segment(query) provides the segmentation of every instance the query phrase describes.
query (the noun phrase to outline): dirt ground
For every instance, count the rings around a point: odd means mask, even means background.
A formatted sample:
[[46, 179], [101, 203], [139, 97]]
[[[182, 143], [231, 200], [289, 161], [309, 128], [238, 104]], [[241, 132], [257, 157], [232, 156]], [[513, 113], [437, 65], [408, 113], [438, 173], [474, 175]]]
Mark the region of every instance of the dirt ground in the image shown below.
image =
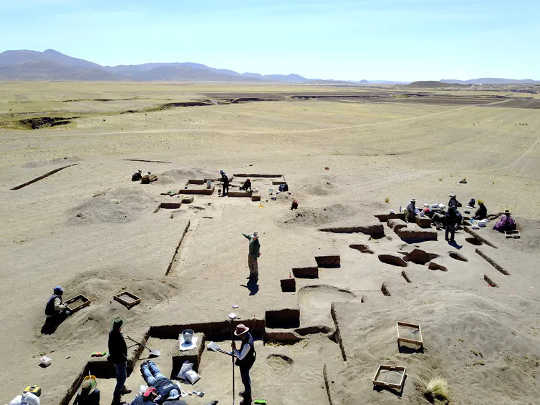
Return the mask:
[[[534, 404], [539, 396], [540, 300], [537, 272], [540, 249], [540, 113], [537, 94], [518, 94], [507, 88], [485, 90], [380, 88], [164, 83], [9, 83], [0, 83], [0, 213], [2, 217], [0, 305], [5, 309], [1, 315], [2, 403], [7, 403], [28, 384], [41, 385], [43, 404], [59, 404], [93, 352], [106, 350], [111, 320], [118, 315], [125, 319], [125, 333], [141, 338], [151, 326], [225, 321], [234, 304], [242, 319], [265, 319], [266, 311], [287, 308], [300, 309], [300, 328], [314, 327], [295, 344], [256, 343], [257, 361], [252, 371], [254, 397], [276, 404], [428, 403], [422, 388], [433, 376], [448, 379], [451, 403], [498, 404]], [[465, 231], [457, 231], [455, 247], [447, 244], [441, 230], [436, 241], [408, 244], [384, 223], [385, 237], [376, 240], [365, 234], [319, 232], [322, 227], [374, 225], [380, 222], [373, 215], [401, 209], [413, 196], [419, 204], [447, 202], [450, 191], [464, 204], [471, 198], [485, 200], [489, 213], [511, 209], [520, 225], [521, 239], [508, 239], [487, 227], [478, 232], [496, 246], [475, 245]], [[159, 194], [182, 189], [187, 180], [217, 177], [221, 168], [228, 173], [272, 173], [284, 175], [291, 192], [277, 195], [271, 179], [251, 179], [262, 200], [195, 195], [193, 203], [154, 212], [160, 202], [176, 202], [180, 199]], [[225, 355], [204, 351], [200, 369], [201, 379], [193, 388], [182, 383], [182, 389], [204, 391], [204, 398], [186, 397], [189, 404], [228, 403], [232, 395], [231, 364]], [[52, 335], [41, 335], [45, 302], [56, 284], [64, 286], [66, 299], [81, 293], [93, 302], [66, 320]], [[319, 255], [340, 255], [340, 268], [319, 268], [318, 279], [296, 279], [296, 293], [282, 293], [279, 280], [290, 277], [292, 268], [314, 266]], [[406, 366], [404, 391], [374, 390], [372, 380], [379, 363]], [[429, 270], [427, 265], [411, 263], [399, 268], [379, 261], [378, 254], [402, 255], [417, 247], [439, 256], [434, 261], [448, 270]], [[424, 352], [398, 351], [395, 321], [420, 322], [424, 339]], [[257, 231], [261, 237], [260, 278], [257, 290], [246, 286], [248, 241], [241, 234]], [[172, 339], [150, 338], [149, 344], [164, 353], [156, 360], [165, 373], [170, 373]], [[74, 117], [66, 124], [30, 130], [18, 121], [38, 117]], [[126, 289], [142, 298], [142, 302], [129, 310], [111, 298]], [[146, 186], [129, 180], [137, 168], [157, 174], [160, 180]], [[134, 392], [123, 399], [131, 402], [142, 381], [137, 362], [127, 384]], [[98, 379], [104, 404], [111, 399], [114, 379]], [[164, 104], [210, 99], [211, 105], [159, 109]], [[73, 165], [17, 190], [10, 189], [60, 167]], [[504, 275], [476, 253], [478, 248], [511, 274]], [[37, 365], [42, 354], [53, 358], [52, 366], [42, 369]], [[273, 101], [229, 102], [249, 95]], [[349, 248], [351, 244], [367, 244], [374, 254]], [[426, 103], [405, 93], [428, 93]], [[448, 252], [458, 252], [469, 261], [454, 260]], [[292, 198], [299, 200], [299, 210], [289, 210]], [[381, 294], [383, 282], [392, 296]], [[236, 393], [242, 388], [236, 371]], [[335, 97], [292, 97], [309, 94]], [[490, 288], [484, 275], [499, 286]], [[227, 348], [231, 341], [223, 340], [218, 343]]]

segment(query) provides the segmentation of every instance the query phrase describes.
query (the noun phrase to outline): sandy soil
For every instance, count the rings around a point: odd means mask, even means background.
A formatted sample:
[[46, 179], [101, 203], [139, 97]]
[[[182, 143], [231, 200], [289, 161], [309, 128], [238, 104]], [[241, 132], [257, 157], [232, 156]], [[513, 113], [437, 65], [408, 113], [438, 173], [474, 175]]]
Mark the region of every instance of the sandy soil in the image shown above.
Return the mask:
[[[428, 403], [422, 393], [424, 383], [439, 375], [448, 380], [453, 403], [498, 404], [533, 404], [540, 394], [538, 383], [540, 298], [537, 271], [540, 248], [540, 110], [488, 104], [393, 102], [289, 98], [295, 93], [400, 92], [404, 89], [336, 89], [332, 87], [106, 83], [1, 83], [0, 122], [11, 123], [0, 129], [0, 213], [2, 217], [0, 305], [5, 309], [1, 317], [2, 403], [10, 400], [28, 383], [43, 387], [42, 403], [59, 403], [93, 351], [105, 350], [112, 317], [123, 316], [127, 334], [140, 337], [152, 326], [224, 320], [234, 304], [243, 318], [264, 319], [267, 309], [300, 308], [300, 327], [325, 326], [331, 332], [309, 334], [293, 346], [257, 343], [258, 359], [252, 373], [255, 398], [266, 398], [269, 404], [329, 403], [322, 371], [326, 364], [330, 396], [333, 404], [381, 403]], [[471, 244], [462, 230], [456, 234], [459, 249], [445, 243], [442, 231], [437, 240], [416, 245], [440, 256], [433, 260], [449, 269], [445, 272], [409, 262], [405, 269], [380, 262], [377, 255], [410, 251], [417, 246], [405, 243], [385, 224], [385, 238], [373, 240], [367, 235], [318, 232], [318, 228], [334, 225], [367, 225], [379, 222], [372, 215], [405, 206], [412, 196], [422, 202], [446, 202], [448, 193], [455, 192], [464, 204], [469, 198], [484, 199], [490, 212], [511, 208], [520, 224], [521, 239], [507, 239], [488, 228], [478, 231], [499, 248]], [[159, 194], [181, 188], [188, 179], [217, 176], [219, 169], [232, 173], [283, 173], [291, 191], [270, 200], [271, 178], [253, 181], [263, 201], [203, 195], [175, 210], [154, 210], [161, 201], [179, 201]], [[231, 400], [231, 369], [227, 357], [205, 351], [201, 365], [201, 380], [192, 388], [206, 392], [204, 399], [188, 397], [188, 403], [203, 404], [215, 398], [223, 404]], [[93, 303], [66, 320], [52, 336], [40, 335], [45, 302], [56, 283], [64, 286], [67, 298], [82, 293]], [[281, 94], [281, 100], [155, 110], [160, 104], [234, 94]], [[297, 279], [296, 293], [282, 293], [279, 280], [289, 277], [292, 267], [315, 266], [315, 255], [340, 255], [341, 268], [319, 268], [319, 279]], [[387, 363], [407, 366], [407, 377], [402, 394], [373, 389], [372, 379], [378, 365]], [[424, 336], [424, 353], [397, 351], [395, 321], [420, 322]], [[256, 231], [261, 235], [260, 284], [255, 294], [247, 288], [247, 242], [241, 234]], [[8, 129], [18, 119], [32, 116], [80, 116], [68, 125], [36, 130]], [[129, 310], [111, 298], [124, 289], [141, 296], [142, 303]], [[160, 180], [147, 186], [129, 181], [132, 173], [138, 168], [157, 174]], [[77, 164], [16, 191], [9, 189], [63, 165]], [[511, 273], [503, 276], [474, 251], [477, 247]], [[114, 379], [99, 379], [104, 404], [110, 400]], [[149, 344], [168, 354], [175, 341], [151, 338]], [[127, 384], [135, 391], [142, 382], [137, 365]], [[461, 90], [445, 92], [470, 98], [494, 94]], [[188, 222], [189, 227], [169, 274], [165, 274]], [[171, 356], [163, 354], [157, 361], [166, 372], [171, 372]], [[43, 353], [54, 359], [51, 367], [43, 369], [36, 364]], [[349, 248], [350, 244], [367, 244], [374, 255]], [[447, 252], [459, 250], [468, 262], [454, 260]], [[301, 203], [299, 211], [288, 210], [293, 197]], [[380, 291], [383, 281], [393, 295], [385, 298]], [[152, 163], [127, 161], [132, 158], [172, 162]], [[498, 288], [489, 287], [483, 275], [498, 283]], [[497, 95], [522, 97], [503, 89]], [[412, 283], [406, 283], [400, 271], [405, 270]], [[237, 393], [242, 386], [237, 372]], [[333, 335], [337, 324], [340, 338]]]

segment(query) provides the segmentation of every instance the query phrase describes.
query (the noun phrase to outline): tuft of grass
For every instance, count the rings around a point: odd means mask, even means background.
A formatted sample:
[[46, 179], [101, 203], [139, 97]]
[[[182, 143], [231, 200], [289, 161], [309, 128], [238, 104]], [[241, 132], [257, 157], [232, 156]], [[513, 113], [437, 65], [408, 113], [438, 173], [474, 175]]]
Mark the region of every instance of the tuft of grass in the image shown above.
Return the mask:
[[425, 389], [424, 394], [426, 398], [432, 402], [435, 400], [441, 401], [448, 402], [449, 400], [448, 384], [446, 380], [441, 377], [435, 377], [430, 380]]

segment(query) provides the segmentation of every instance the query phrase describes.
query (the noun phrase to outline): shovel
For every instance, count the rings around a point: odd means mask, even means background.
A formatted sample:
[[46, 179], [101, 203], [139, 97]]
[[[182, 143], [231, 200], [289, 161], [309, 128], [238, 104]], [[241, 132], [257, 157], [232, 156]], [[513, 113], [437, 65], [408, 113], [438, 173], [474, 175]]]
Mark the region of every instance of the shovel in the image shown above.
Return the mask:
[[232, 355], [231, 354], [220, 348], [220, 346], [216, 343], [211, 341], [211, 342], [208, 343], [207, 348], [207, 349], [211, 351], [218, 352], [228, 355]]
[[131, 337], [126, 335], [127, 339], [128, 339], [136, 344], [145, 348], [149, 351], [149, 358], [153, 358], [161, 356], [160, 355], [160, 351], [158, 350], [153, 350], [151, 349], [147, 346], [131, 338]]

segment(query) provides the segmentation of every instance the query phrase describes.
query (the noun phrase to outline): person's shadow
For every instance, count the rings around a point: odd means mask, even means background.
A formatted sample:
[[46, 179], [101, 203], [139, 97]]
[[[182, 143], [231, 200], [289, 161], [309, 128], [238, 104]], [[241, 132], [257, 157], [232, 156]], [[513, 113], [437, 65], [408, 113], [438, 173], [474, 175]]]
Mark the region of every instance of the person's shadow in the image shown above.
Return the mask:
[[250, 293], [248, 294], [251, 296], [257, 294], [257, 293], [259, 290], [259, 288], [258, 281], [254, 280], [251, 277], [245, 285], [244, 284], [240, 285], [248, 289]]
[[67, 314], [63, 313], [63, 314], [58, 316], [52, 317], [47, 317], [41, 329], [41, 334], [49, 335], [53, 334], [68, 316]]

